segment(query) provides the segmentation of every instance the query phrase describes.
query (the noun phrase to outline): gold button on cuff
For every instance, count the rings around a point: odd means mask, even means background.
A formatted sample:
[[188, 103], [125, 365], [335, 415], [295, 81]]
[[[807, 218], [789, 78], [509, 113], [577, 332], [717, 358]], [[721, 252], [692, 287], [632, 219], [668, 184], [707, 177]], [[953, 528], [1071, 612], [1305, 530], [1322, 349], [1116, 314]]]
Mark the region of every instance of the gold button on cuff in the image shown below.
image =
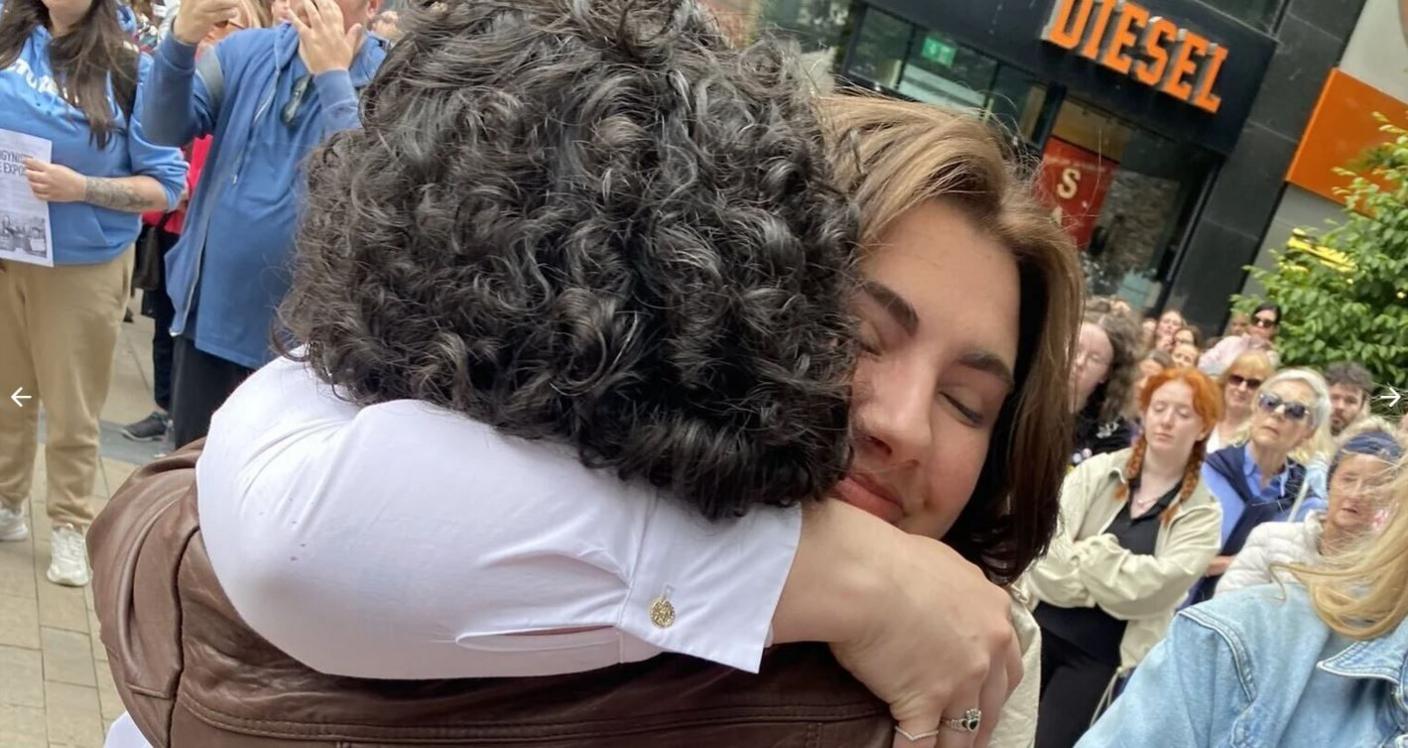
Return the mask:
[[669, 628], [675, 622], [676, 614], [674, 607], [671, 602], [663, 597], [658, 597], [651, 603], [649, 611], [651, 621], [656, 626], [660, 628]]

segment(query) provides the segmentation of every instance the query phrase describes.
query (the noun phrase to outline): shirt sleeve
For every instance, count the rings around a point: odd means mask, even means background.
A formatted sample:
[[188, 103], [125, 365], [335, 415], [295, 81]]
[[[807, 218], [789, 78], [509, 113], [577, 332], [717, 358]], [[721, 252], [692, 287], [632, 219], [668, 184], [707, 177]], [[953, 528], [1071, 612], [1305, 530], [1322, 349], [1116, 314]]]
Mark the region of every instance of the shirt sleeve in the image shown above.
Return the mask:
[[[166, 195], [168, 210], [175, 209], [186, 186], [188, 166], [179, 148], [156, 145], [148, 140], [142, 128], [140, 112], [134, 112], [130, 122], [127, 140], [128, 154], [133, 174], [152, 177], [161, 185]], [[136, 99], [140, 108], [142, 88], [149, 84], [151, 77], [152, 61], [147, 55], [142, 55], [139, 61], [138, 91]]]
[[1057, 527], [1046, 553], [1032, 565], [1024, 578], [1038, 600], [1062, 607], [1093, 607], [1095, 603], [1089, 592], [1080, 581], [1076, 554], [1077, 538], [1089, 505], [1089, 494], [1093, 492], [1103, 470], [1109, 469], [1105, 459], [1092, 459], [1084, 462], [1068, 474], [1061, 487], [1060, 510]]
[[1245, 342], [1239, 337], [1227, 337], [1220, 341], [1211, 349], [1203, 353], [1199, 358], [1198, 368], [1210, 376], [1220, 376], [1225, 370], [1246, 348]]
[[676, 651], [756, 673], [800, 534], [800, 509], [761, 508], [735, 520], [710, 524], [689, 507], [648, 487], [583, 467], [572, 452], [554, 445], [510, 438], [466, 417], [407, 400], [359, 408], [335, 400], [301, 368], [283, 360], [255, 375], [217, 414], [197, 470], [202, 531], [214, 571], [235, 608], [252, 628], [286, 653], [320, 672], [354, 677], [411, 679], [539, 675], [583, 671]]
[[1191, 508], [1172, 521], [1164, 547], [1154, 554], [1135, 554], [1120, 546], [1113, 535], [1104, 534], [1076, 542], [1078, 578], [1098, 605], [1116, 619], [1125, 620], [1168, 615], [1188, 593], [1190, 588], [1202, 576], [1217, 552], [1220, 509], [1214, 501]]
[[[196, 47], [182, 43], [173, 35], [167, 35], [157, 47], [151, 74], [139, 96], [138, 119], [153, 143], [182, 148], [194, 138], [212, 133], [217, 112], [213, 111], [205, 85], [195, 70]], [[222, 51], [227, 45], [222, 42], [210, 53], [218, 56], [213, 60], [223, 66]]]
[[325, 138], [340, 131], [360, 129], [361, 123], [358, 108], [358, 97], [347, 70], [331, 70], [318, 75], [313, 78], [321, 104]]
[[1215, 597], [1240, 589], [1274, 581], [1270, 568], [1270, 545], [1276, 541], [1272, 536], [1272, 526], [1267, 523], [1252, 530], [1244, 547], [1235, 557], [1222, 576], [1214, 593]]

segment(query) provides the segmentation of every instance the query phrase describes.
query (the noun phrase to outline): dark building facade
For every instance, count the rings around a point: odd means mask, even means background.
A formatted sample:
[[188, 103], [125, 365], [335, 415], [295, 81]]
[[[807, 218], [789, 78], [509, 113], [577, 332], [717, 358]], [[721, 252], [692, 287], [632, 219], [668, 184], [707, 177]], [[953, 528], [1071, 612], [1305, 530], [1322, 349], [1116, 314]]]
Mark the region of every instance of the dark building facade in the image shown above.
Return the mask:
[[805, 48], [826, 56], [839, 80], [890, 95], [985, 111], [1012, 130], [1014, 144], [1026, 152], [1058, 214], [1082, 248], [1092, 292], [1122, 295], [1142, 309], [1178, 308], [1210, 333], [1222, 328], [1230, 295], [1240, 291], [1280, 199], [1288, 166], [1329, 71], [1338, 63], [1365, 0], [863, 0], [771, 0], [761, 9], [761, 21], [797, 35]]

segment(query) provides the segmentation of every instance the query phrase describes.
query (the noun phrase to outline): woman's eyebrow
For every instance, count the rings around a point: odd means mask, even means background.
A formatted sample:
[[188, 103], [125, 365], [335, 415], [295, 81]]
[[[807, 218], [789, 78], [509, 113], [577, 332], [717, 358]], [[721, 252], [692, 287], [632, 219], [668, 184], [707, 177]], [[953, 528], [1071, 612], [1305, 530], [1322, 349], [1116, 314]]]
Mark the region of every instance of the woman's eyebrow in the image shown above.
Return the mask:
[[919, 315], [913, 306], [897, 292], [882, 283], [872, 280], [866, 280], [861, 283], [862, 290], [874, 301], [878, 304], [911, 336], [915, 335], [920, 327]]

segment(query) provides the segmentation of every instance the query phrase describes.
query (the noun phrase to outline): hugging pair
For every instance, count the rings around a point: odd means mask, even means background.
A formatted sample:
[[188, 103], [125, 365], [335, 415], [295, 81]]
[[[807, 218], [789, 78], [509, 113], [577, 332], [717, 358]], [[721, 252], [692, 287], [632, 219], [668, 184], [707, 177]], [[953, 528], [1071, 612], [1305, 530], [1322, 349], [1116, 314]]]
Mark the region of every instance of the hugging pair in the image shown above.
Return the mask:
[[287, 355], [254, 374], [214, 417], [209, 438], [143, 470], [116, 495], [92, 531], [96, 599], [123, 703], [126, 744], [246, 746], [489, 742], [546, 746], [709, 745], [961, 746], [1030, 743], [1035, 704], [1030, 620], [1005, 591], [1049, 541], [1068, 450], [1067, 373], [1081, 290], [1075, 254], [989, 128], [972, 118], [906, 102], [810, 96], [791, 55], [770, 41], [735, 48], [692, 2], [487, 1], [433, 6], [416, 14], [364, 97], [364, 129], [337, 134], [313, 156], [293, 290], [281, 309]]

